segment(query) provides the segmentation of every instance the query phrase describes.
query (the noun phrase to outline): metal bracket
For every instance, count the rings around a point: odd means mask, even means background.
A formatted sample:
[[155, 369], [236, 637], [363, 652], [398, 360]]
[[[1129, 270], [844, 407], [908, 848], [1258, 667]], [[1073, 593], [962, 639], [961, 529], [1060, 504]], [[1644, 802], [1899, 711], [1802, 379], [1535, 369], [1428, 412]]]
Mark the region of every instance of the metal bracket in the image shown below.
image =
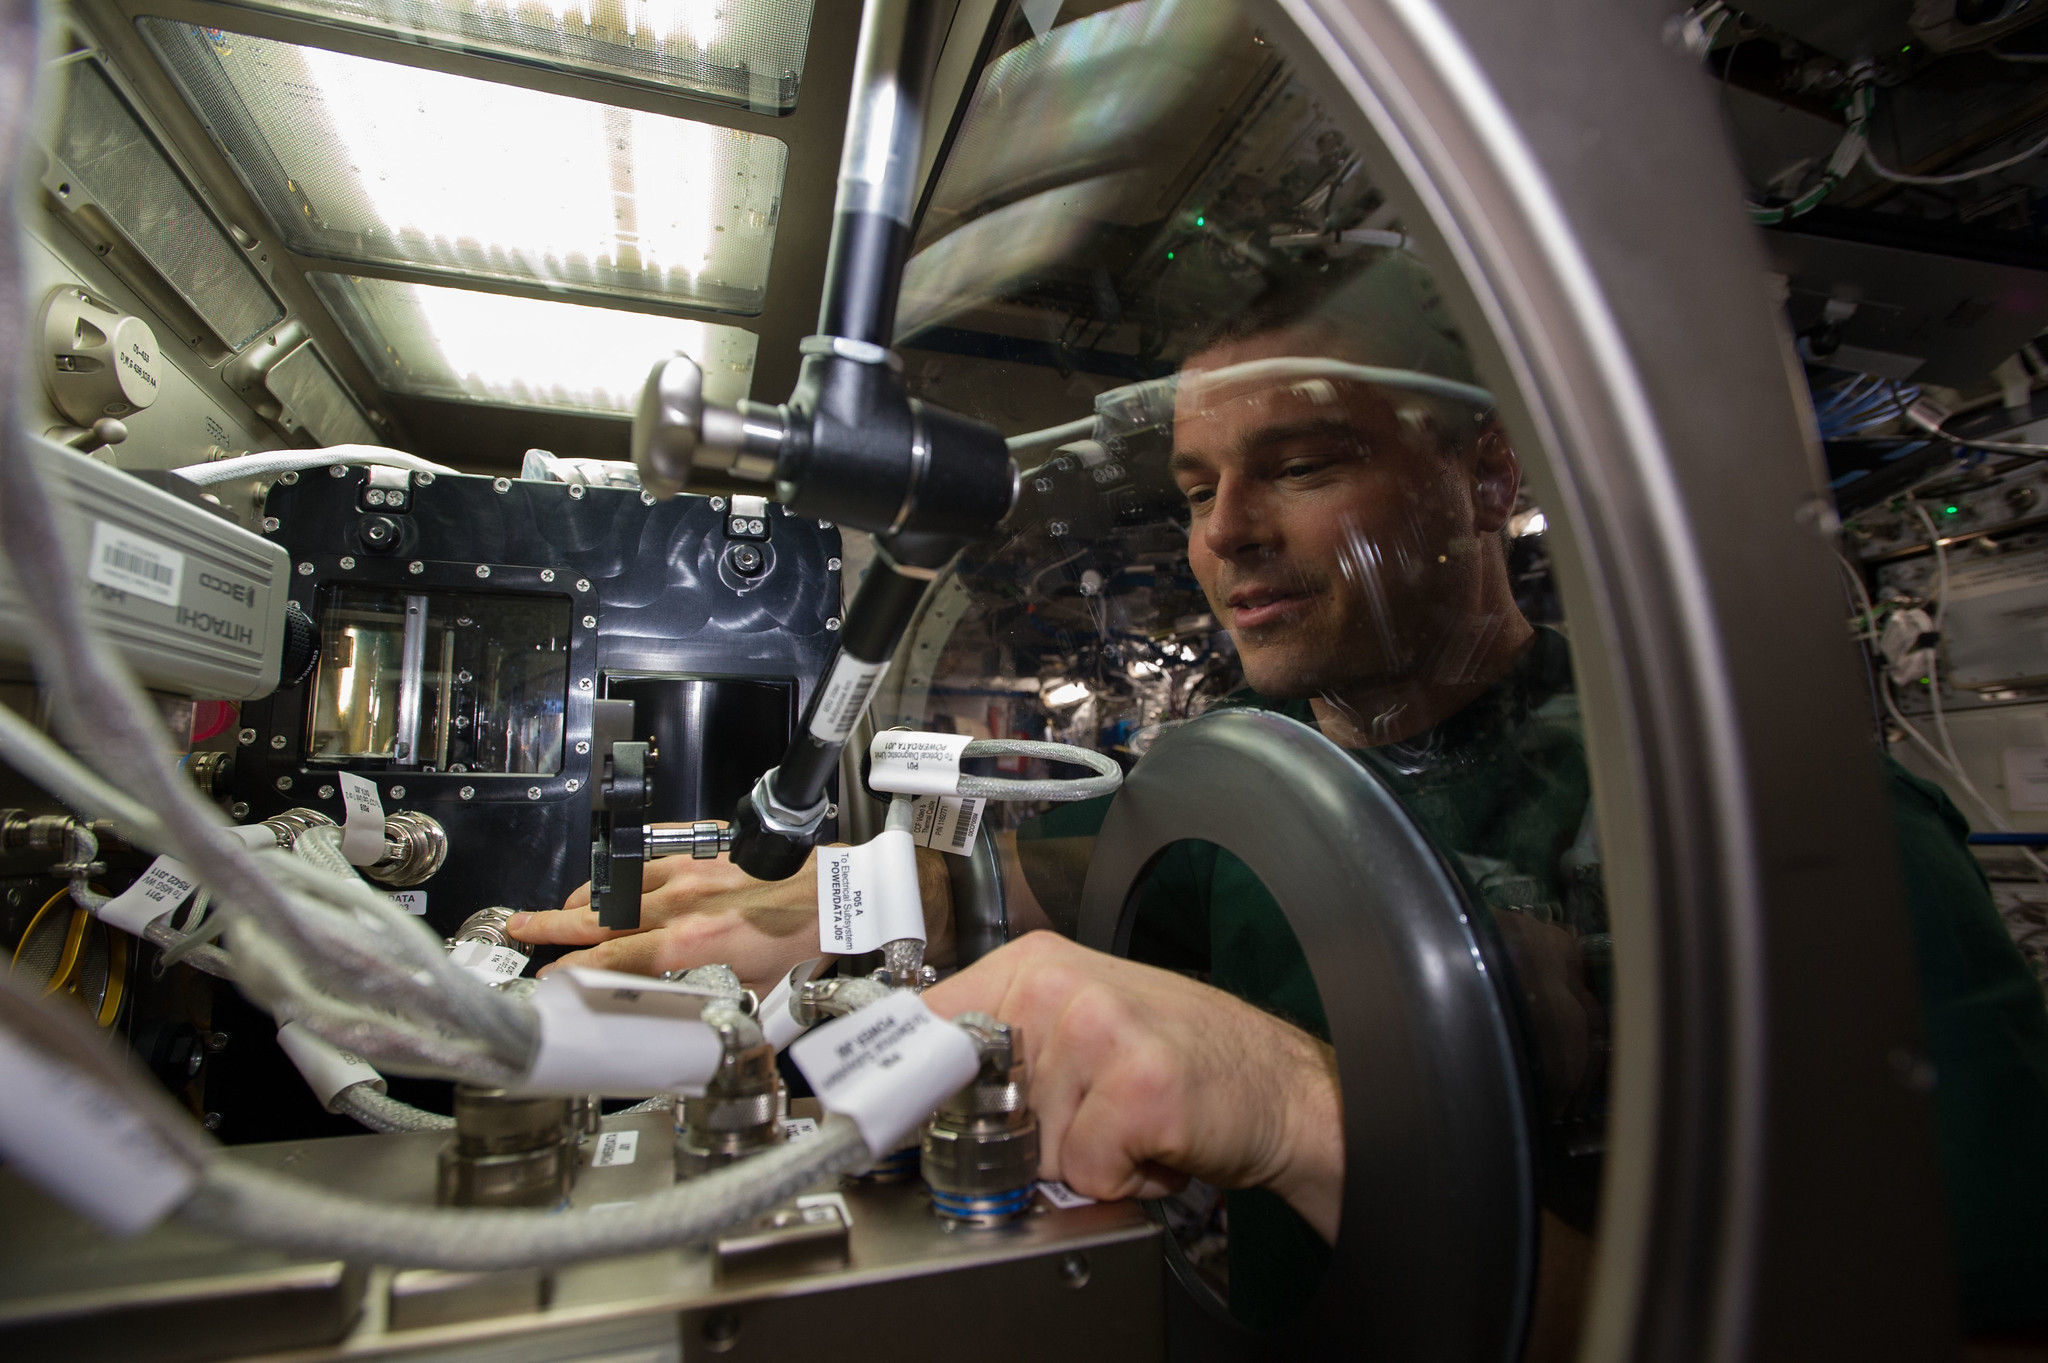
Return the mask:
[[652, 793], [650, 771], [658, 755], [650, 742], [616, 742], [605, 759], [593, 818], [596, 826], [592, 847], [592, 906], [598, 913], [600, 925], [610, 930], [639, 928], [643, 868], [646, 857], [645, 812]]

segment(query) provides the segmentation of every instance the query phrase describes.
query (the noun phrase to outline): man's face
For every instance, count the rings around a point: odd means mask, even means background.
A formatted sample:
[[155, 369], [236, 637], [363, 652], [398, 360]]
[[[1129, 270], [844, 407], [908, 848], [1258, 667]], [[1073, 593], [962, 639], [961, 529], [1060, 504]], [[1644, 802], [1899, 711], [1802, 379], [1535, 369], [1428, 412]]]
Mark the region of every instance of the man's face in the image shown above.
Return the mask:
[[1172, 471], [1190, 507], [1189, 559], [1216, 615], [1232, 633], [1251, 686], [1272, 699], [1294, 699], [1409, 681], [1455, 681], [1460, 662], [1482, 643], [1489, 578], [1503, 575], [1502, 560], [1483, 543], [1512, 510], [1517, 480], [1513, 457], [1497, 434], [1449, 440], [1396, 409], [1410, 395], [1355, 382], [1293, 377], [1212, 384], [1189, 375], [1254, 360], [1287, 356], [1344, 357], [1341, 341], [1319, 329], [1292, 328], [1219, 345], [1189, 360], [1176, 399]]

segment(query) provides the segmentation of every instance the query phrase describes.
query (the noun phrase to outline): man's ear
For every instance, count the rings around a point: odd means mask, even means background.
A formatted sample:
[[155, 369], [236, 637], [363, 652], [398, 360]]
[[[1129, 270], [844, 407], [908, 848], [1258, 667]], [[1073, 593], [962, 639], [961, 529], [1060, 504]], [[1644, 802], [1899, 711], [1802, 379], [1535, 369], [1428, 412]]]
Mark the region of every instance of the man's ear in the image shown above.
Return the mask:
[[1498, 422], [1489, 424], [1475, 440], [1473, 462], [1475, 531], [1483, 535], [1497, 532], [1506, 524], [1516, 505], [1520, 481], [1519, 459], [1509, 444]]

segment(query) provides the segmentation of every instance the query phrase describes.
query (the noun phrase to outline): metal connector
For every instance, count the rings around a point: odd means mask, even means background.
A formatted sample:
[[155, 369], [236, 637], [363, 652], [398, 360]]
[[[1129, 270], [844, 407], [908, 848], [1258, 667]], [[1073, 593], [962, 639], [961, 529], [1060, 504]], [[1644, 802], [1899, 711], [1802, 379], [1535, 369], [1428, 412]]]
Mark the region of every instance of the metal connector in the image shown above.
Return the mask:
[[729, 851], [733, 837], [731, 828], [706, 820], [683, 827], [663, 827], [647, 826], [644, 831], [645, 853], [648, 858], [666, 856], [687, 855], [695, 859], [715, 858]]
[[418, 884], [434, 875], [446, 861], [448, 843], [445, 828], [431, 816], [417, 811], [402, 810], [387, 814], [384, 827], [385, 851], [379, 860], [362, 869], [365, 876], [380, 883], [401, 888]]
[[989, 1226], [1011, 1220], [1028, 1208], [1037, 1176], [1040, 1131], [1028, 1107], [1024, 1071], [1018, 1057], [1022, 1039], [1009, 1025], [972, 1011], [954, 1020], [974, 1038], [981, 1052], [981, 1069], [974, 1081], [946, 1099], [921, 1137], [922, 1173], [931, 1190], [933, 1210], [942, 1217], [967, 1224]]
[[782, 1120], [787, 1102], [776, 1067], [774, 1048], [766, 1040], [758, 1023], [736, 1002], [719, 1001], [705, 1006], [700, 1019], [719, 1033], [722, 1050], [720, 1066], [701, 1096], [683, 1098], [676, 1124], [675, 1168], [678, 1179], [691, 1178], [774, 1146], [784, 1139]]

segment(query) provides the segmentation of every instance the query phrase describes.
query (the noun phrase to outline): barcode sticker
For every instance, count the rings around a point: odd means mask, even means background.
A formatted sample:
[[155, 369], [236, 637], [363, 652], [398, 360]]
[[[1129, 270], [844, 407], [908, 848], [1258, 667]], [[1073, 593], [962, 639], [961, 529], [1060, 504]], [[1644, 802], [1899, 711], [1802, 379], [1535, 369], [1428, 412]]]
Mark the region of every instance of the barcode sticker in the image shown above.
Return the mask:
[[108, 901], [96, 915], [110, 925], [140, 937], [150, 923], [176, 910], [197, 888], [196, 876], [180, 862], [168, 856], [159, 856], [132, 885]]
[[637, 1152], [638, 1131], [611, 1131], [599, 1136], [594, 1147], [591, 1162], [592, 1167], [608, 1167], [616, 1165], [627, 1165], [634, 1162]]
[[837, 658], [823, 687], [817, 707], [809, 726], [812, 735], [827, 743], [843, 743], [864, 713], [873, 690], [887, 666], [886, 662], [869, 663], [842, 652]]
[[492, 985], [521, 976], [529, 958], [515, 948], [472, 939], [458, 942], [450, 952], [451, 963]]
[[784, 1119], [782, 1126], [784, 1140], [788, 1141], [816, 1134], [819, 1128], [816, 1120], [808, 1117], [794, 1117]]
[[913, 840], [918, 846], [931, 847], [954, 855], [971, 856], [973, 843], [980, 822], [985, 799], [951, 796], [921, 796], [915, 800], [912, 829]]
[[1037, 1185], [1038, 1192], [1055, 1208], [1065, 1210], [1095, 1204], [1097, 1200], [1077, 1193], [1061, 1181], [1040, 1181]]
[[158, 542], [104, 521], [96, 521], [87, 572], [88, 578], [95, 583], [173, 607], [178, 604], [186, 555]]
[[345, 819], [341, 850], [351, 865], [368, 867], [381, 859], [385, 850], [385, 817], [376, 783], [362, 776], [345, 772], [339, 774], [338, 779], [345, 808]]
[[918, 795], [943, 795], [957, 792], [962, 751], [973, 740], [971, 735], [890, 730], [876, 735], [870, 746], [869, 784], [874, 791]]
[[887, 941], [926, 937], [914, 850], [910, 832], [901, 829], [885, 831], [866, 845], [818, 848], [817, 889], [821, 948], [831, 954], [857, 954], [878, 949]]

